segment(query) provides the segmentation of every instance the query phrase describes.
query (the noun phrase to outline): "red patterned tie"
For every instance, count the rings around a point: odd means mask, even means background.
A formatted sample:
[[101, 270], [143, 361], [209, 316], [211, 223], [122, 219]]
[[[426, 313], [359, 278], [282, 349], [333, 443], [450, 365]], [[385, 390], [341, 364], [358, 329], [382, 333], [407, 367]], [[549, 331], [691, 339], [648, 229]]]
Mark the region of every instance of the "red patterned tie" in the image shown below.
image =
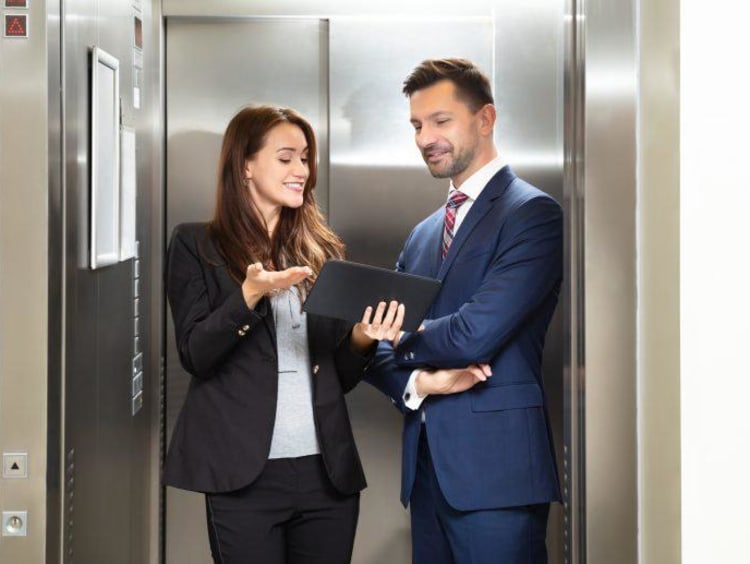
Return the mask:
[[445, 207], [445, 219], [442, 250], [442, 258], [444, 259], [453, 240], [454, 236], [454, 230], [457, 208], [459, 207], [467, 200], [468, 196], [464, 193], [457, 190], [454, 190], [450, 195]]

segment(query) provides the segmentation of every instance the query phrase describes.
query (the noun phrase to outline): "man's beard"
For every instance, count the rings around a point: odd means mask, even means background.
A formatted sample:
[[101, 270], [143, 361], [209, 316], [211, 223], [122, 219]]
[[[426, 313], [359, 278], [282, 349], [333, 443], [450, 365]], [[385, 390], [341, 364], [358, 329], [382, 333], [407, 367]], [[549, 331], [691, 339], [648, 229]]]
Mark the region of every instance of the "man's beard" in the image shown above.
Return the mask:
[[[439, 169], [433, 168], [427, 160], [427, 155], [428, 149], [425, 149], [422, 153], [424, 159], [432, 176], [435, 178], [452, 178], [458, 175], [466, 169], [474, 159], [475, 153], [474, 149], [469, 149], [457, 155], [449, 165], [444, 169]], [[453, 156], [453, 150], [448, 154]]]

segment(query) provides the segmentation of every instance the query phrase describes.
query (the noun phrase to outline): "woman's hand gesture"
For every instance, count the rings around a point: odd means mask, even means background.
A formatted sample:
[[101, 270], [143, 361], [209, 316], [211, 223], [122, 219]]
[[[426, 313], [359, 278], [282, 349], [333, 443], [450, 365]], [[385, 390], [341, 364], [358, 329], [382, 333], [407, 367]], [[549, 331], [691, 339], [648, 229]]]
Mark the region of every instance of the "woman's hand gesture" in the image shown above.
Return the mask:
[[363, 354], [378, 341], [383, 340], [397, 341], [401, 333], [401, 328], [405, 313], [405, 306], [395, 301], [391, 301], [389, 305], [381, 301], [376, 308], [368, 306], [363, 314], [362, 320], [353, 326], [351, 337], [351, 344], [354, 349]]
[[248, 266], [246, 272], [246, 277], [242, 285], [243, 296], [248, 307], [252, 309], [264, 295], [272, 294], [289, 288], [301, 282], [313, 274], [312, 269], [308, 267], [291, 267], [281, 271], [268, 271], [264, 269], [261, 263], [257, 262]]

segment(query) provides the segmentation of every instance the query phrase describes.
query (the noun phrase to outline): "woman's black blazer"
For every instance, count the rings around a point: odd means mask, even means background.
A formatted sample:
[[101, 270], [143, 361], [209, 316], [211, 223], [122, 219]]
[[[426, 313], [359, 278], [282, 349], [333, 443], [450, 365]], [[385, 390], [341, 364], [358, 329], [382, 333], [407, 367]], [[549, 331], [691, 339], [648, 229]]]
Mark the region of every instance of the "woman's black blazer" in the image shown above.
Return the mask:
[[[261, 473], [269, 453], [275, 417], [278, 377], [275, 329], [269, 299], [263, 298], [253, 310], [246, 307], [239, 284], [230, 277], [226, 264], [210, 241], [206, 224], [181, 224], [174, 229], [169, 246], [167, 270], [167, 291], [174, 321], [177, 348], [182, 365], [192, 375], [190, 387], [177, 421], [167, 454], [164, 478], [166, 484], [184, 489], [202, 492], [224, 492], [236, 490], [252, 483]], [[350, 323], [307, 314], [308, 336], [313, 384], [313, 408], [321, 454], [331, 481], [337, 490], [345, 494], [356, 493], [367, 486], [352, 432], [344, 395], [360, 381], [369, 358], [355, 354], [349, 347]]]

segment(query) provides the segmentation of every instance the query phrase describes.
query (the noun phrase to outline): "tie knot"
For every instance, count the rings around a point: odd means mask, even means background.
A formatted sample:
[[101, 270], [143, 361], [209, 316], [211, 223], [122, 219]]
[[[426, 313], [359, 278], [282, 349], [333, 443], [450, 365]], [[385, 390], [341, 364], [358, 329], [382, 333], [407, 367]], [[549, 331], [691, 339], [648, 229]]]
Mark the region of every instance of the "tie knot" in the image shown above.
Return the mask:
[[457, 208], [461, 205], [468, 199], [468, 195], [458, 190], [454, 190], [450, 195], [446, 204], [447, 207], [452, 208]]

